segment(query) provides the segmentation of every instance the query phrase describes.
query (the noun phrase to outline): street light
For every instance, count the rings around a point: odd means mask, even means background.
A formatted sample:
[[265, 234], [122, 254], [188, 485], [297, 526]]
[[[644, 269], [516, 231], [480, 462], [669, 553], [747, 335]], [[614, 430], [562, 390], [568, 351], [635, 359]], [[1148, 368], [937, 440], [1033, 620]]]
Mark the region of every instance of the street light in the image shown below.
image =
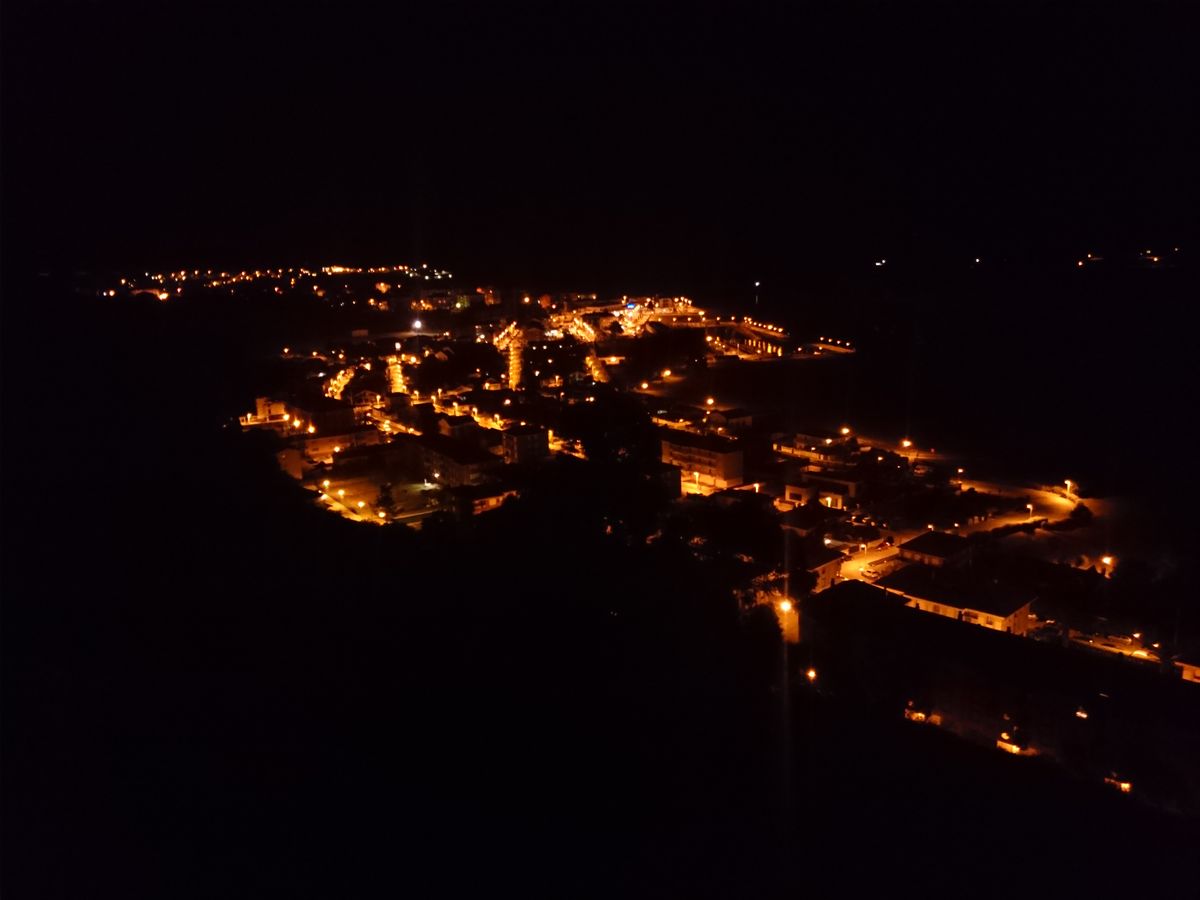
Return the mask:
[[1072, 486], [1073, 482], [1069, 479], [1065, 479], [1065, 483], [1067, 490], [1068, 496], [1072, 490]]
[[912, 444], [912, 440], [906, 438], [901, 441], [901, 446], [906, 449], [911, 448]]
[[1028, 514], [1027, 518], [1032, 518], [1033, 510], [1034, 508], [1032, 503], [1026, 503], [1026, 507]]

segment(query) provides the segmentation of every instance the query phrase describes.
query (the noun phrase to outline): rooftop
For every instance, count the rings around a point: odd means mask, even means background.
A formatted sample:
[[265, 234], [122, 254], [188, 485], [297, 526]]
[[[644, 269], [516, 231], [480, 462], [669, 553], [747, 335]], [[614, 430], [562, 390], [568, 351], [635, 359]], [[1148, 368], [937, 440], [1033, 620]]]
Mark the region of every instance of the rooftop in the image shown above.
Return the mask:
[[735, 441], [712, 435], [704, 435], [672, 429], [660, 429], [660, 436], [664, 444], [707, 450], [718, 453], [728, 453], [740, 451], [740, 447]]
[[976, 579], [972, 580], [926, 566], [910, 565], [879, 579], [875, 584], [886, 589], [960, 609], [968, 608], [990, 614], [1005, 617], [1017, 611], [1034, 600], [1035, 596], [1031, 591], [992, 580]]
[[500, 460], [496, 455], [481, 449], [475, 445], [438, 434], [427, 433], [416, 439], [424, 447], [461, 465], [483, 464], [495, 462], [499, 464]]
[[952, 557], [966, 550], [969, 545], [969, 541], [963, 537], [944, 532], [929, 531], [901, 544], [899, 549], [946, 559]]

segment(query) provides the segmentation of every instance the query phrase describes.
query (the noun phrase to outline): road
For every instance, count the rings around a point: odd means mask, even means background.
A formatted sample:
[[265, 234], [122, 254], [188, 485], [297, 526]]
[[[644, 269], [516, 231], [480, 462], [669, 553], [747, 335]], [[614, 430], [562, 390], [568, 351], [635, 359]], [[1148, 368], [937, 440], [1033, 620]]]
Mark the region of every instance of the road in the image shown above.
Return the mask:
[[[974, 488], [977, 492], [1008, 497], [1028, 497], [1033, 509], [994, 517], [953, 529], [953, 533], [965, 536], [977, 532], [1044, 519], [1054, 520], [1065, 518], [1074, 506], [1076, 502], [1048, 490], [967, 479], [962, 479], [961, 484], [963, 491]], [[852, 554], [842, 564], [841, 577], [846, 580], [868, 580], [861, 573], [861, 569], [896, 555], [898, 546], [922, 533], [927, 529], [916, 528], [900, 531], [888, 531], [894, 538], [895, 547], [862, 551]]]

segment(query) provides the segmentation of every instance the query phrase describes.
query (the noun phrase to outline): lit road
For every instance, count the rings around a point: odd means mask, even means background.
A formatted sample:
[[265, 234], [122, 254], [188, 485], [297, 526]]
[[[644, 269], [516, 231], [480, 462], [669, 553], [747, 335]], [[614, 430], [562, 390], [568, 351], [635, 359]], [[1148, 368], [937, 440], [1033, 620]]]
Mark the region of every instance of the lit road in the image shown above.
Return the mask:
[[[1075, 502], [1052, 492], [1042, 489], [997, 484], [964, 479], [961, 484], [963, 490], [974, 488], [977, 492], [1010, 497], [1028, 497], [1033, 509], [1001, 515], [952, 529], [953, 533], [965, 536], [976, 532], [993, 530], [1001, 527], [1045, 519], [1054, 520], [1065, 518], [1071, 511]], [[871, 549], [854, 553], [842, 563], [841, 578], [849, 580], [872, 580], [862, 575], [861, 569], [898, 555], [897, 547], [927, 530], [922, 527], [900, 531], [883, 529], [883, 533], [894, 536], [895, 546], [882, 549]]]

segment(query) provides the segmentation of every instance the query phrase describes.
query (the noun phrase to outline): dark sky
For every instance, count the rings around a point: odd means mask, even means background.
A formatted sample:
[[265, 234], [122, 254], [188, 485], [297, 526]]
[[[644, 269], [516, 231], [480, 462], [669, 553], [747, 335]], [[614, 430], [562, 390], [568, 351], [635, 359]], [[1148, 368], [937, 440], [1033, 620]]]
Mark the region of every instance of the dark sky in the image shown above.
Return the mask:
[[659, 6], [573, 2], [539, 6], [502, 3], [239, 5], [8, 0], [4, 25], [4, 174], [6, 255], [10, 264], [111, 267], [425, 260], [494, 277], [581, 282], [740, 280], [752, 275], [861, 266], [878, 257], [1079, 252], [1083, 248], [1183, 241], [1196, 232], [1197, 70], [1188, 4], [887, 3]]

